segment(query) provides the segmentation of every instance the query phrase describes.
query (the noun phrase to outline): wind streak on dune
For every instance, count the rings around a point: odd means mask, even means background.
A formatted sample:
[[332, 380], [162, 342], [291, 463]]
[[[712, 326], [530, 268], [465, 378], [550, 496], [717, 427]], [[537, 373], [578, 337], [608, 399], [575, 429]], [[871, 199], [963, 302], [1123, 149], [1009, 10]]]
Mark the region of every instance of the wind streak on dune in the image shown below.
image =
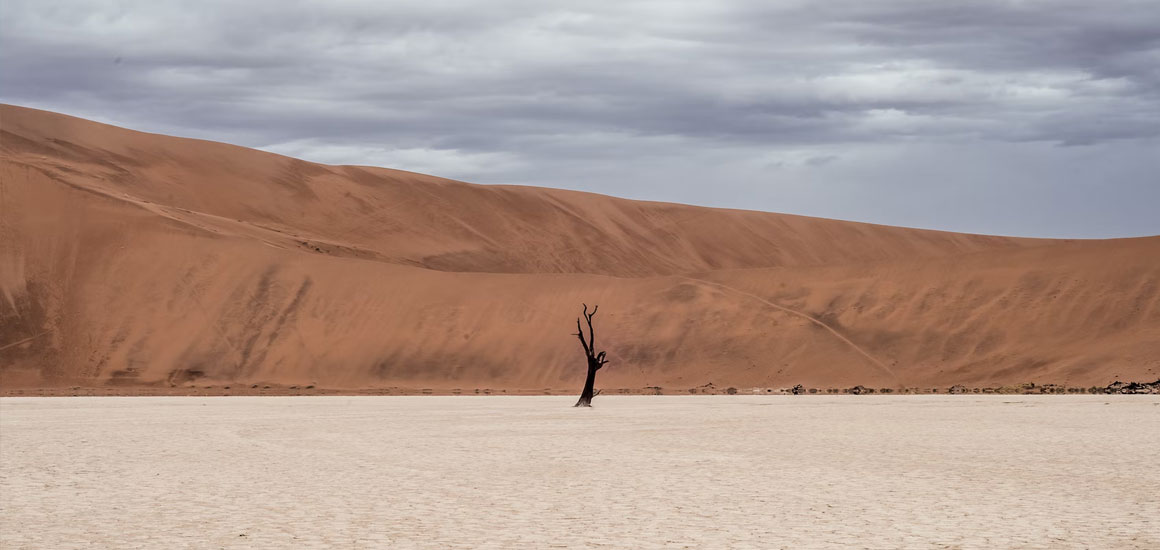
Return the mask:
[[724, 284], [691, 277], [683, 277], [688, 280], [722, 289], [752, 298], [771, 307], [795, 316], [805, 319], [829, 332], [836, 338], [847, 345], [853, 350], [862, 356], [873, 365], [890, 375], [896, 382], [898, 377], [891, 369], [860, 346], [844, 336], [832, 327], [821, 320], [806, 313], [774, 303], [759, 296]]

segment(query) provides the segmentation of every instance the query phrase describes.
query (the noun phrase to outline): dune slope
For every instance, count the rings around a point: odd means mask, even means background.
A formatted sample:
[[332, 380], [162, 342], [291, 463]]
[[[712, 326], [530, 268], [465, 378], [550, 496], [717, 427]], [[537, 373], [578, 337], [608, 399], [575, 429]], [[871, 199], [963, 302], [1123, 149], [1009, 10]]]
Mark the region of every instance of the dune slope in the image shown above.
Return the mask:
[[304, 384], [346, 389], [390, 387], [556, 389], [579, 385], [584, 370], [573, 327], [580, 302], [601, 304], [598, 339], [614, 362], [599, 377], [604, 387], [750, 387], [870, 385], [884, 387], [1050, 383], [1082, 385], [1158, 377], [1160, 359], [1160, 238], [1095, 241], [1058, 241], [956, 234], [776, 214], [624, 200], [585, 193], [529, 187], [481, 186], [382, 168], [321, 165], [230, 145], [141, 133], [43, 111], [3, 105], [0, 115], [0, 385], [10, 388], [108, 385], [127, 388], [165, 388], [196, 384]]

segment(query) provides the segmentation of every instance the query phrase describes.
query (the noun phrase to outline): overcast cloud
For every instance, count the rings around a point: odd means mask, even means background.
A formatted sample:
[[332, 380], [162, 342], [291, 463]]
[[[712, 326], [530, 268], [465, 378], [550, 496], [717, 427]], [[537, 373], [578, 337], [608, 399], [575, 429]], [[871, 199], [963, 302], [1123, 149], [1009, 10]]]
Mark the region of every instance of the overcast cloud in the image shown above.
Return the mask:
[[225, 141], [327, 163], [382, 165], [482, 183], [511, 183], [580, 189], [634, 198], [764, 210], [959, 231], [1061, 237], [1106, 237], [1160, 233], [1160, 1], [775, 1], [647, 2], [239, 1], [219, 2], [3, 0], [0, 18], [0, 100], [157, 132]]

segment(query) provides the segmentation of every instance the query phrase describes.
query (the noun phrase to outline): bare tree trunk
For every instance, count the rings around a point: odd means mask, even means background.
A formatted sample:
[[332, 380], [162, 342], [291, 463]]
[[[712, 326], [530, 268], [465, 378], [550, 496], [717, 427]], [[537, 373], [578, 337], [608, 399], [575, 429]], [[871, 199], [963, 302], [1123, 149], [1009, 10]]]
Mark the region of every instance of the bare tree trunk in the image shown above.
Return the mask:
[[594, 307], [591, 313], [588, 312], [586, 304], [584, 305], [583, 315], [588, 327], [588, 336], [586, 340], [579, 317], [576, 322], [578, 332], [574, 335], [579, 338], [586, 356], [587, 366], [587, 375], [585, 385], [578, 401], [574, 407], [590, 407], [594, 394], [594, 385], [596, 372], [609, 362], [605, 359], [606, 353], [602, 351], [597, 353], [595, 349], [594, 330], [592, 324], [592, 317], [596, 314], [598, 306]]
[[593, 396], [595, 376], [597, 368], [596, 368], [589, 362], [587, 373], [586, 381], [580, 397], [578, 401], [574, 406], [579, 407], [590, 407]]

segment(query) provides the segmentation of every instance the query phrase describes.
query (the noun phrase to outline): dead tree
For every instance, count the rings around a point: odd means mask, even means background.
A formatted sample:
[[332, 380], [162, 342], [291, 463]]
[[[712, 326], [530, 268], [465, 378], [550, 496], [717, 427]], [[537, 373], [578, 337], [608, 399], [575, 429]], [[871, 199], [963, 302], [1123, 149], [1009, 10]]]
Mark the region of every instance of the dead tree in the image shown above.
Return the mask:
[[596, 372], [608, 363], [605, 351], [596, 352], [592, 319], [598, 310], [598, 305], [594, 307], [591, 313], [588, 312], [587, 305], [584, 304], [583, 316], [588, 326], [588, 337], [586, 341], [580, 318], [577, 318], [577, 331], [576, 335], [579, 339], [583, 347], [587, 362], [587, 375], [585, 385], [578, 401], [574, 406], [578, 407], [590, 407], [593, 396], [594, 384]]

